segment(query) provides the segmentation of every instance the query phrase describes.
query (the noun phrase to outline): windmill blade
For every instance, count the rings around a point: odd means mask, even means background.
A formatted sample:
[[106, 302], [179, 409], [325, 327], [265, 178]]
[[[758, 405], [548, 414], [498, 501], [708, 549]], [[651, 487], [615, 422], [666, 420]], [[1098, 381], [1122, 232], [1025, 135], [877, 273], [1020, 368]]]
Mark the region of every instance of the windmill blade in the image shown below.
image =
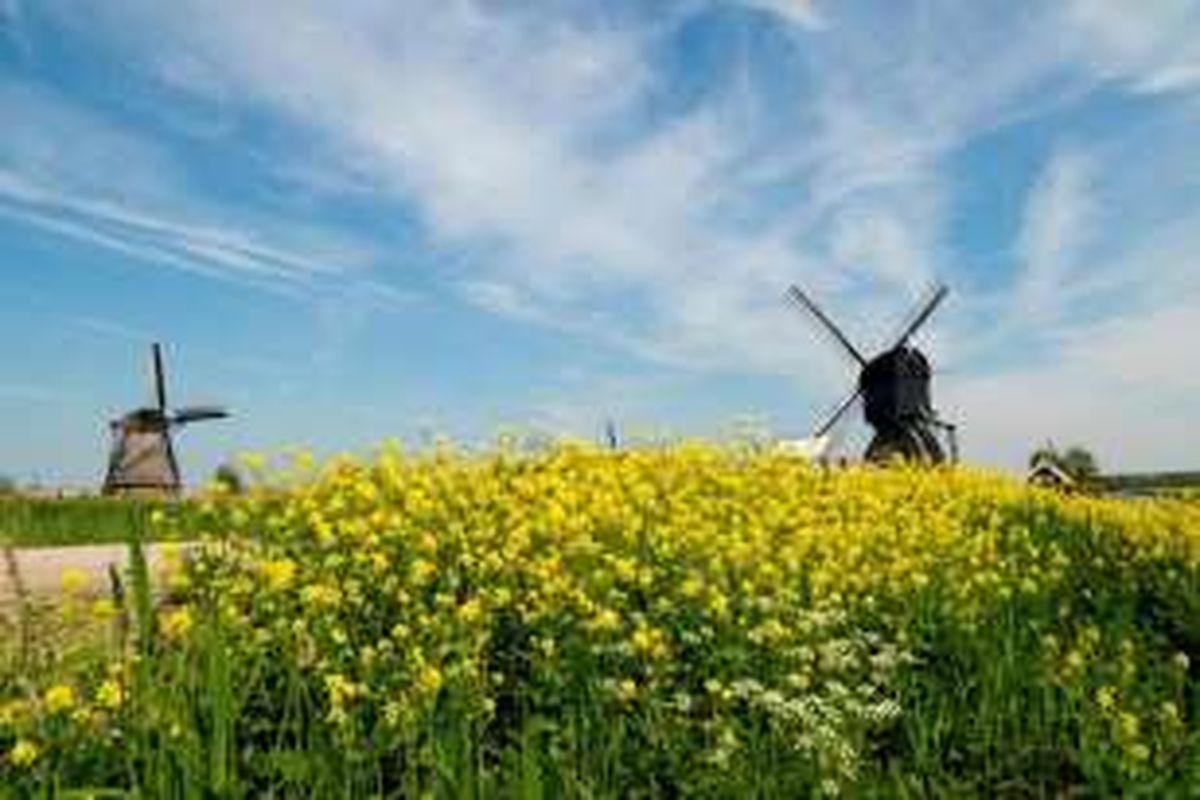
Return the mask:
[[853, 407], [860, 396], [862, 391], [861, 386], [856, 386], [853, 392], [847, 397], [832, 411], [821, 425], [816, 428], [813, 434], [814, 438], [818, 438], [827, 436], [845, 416], [849, 410]]
[[152, 356], [154, 391], [156, 408], [165, 415], [167, 408], [165, 373], [161, 345], [155, 342], [152, 346]]
[[851, 357], [861, 366], [867, 365], [867, 360], [823, 311], [796, 285], [790, 285], [785, 295], [799, 308], [815, 317]]
[[225, 408], [217, 406], [194, 406], [177, 411], [171, 418], [172, 424], [182, 425], [200, 421], [228, 418], [230, 414]]
[[905, 344], [929, 318], [950, 292], [944, 284], [938, 283], [929, 292], [926, 297], [910, 315], [898, 335], [893, 339], [889, 351]]

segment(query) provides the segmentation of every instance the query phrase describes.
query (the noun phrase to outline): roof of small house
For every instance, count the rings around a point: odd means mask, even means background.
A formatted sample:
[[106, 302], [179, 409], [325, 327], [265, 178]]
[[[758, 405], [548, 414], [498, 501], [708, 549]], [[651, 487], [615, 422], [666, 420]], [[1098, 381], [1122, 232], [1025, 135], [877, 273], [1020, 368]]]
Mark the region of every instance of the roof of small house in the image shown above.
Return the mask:
[[1036, 482], [1050, 480], [1062, 485], [1073, 486], [1076, 482], [1073, 477], [1050, 459], [1041, 458], [1034, 463], [1027, 474], [1027, 481]]

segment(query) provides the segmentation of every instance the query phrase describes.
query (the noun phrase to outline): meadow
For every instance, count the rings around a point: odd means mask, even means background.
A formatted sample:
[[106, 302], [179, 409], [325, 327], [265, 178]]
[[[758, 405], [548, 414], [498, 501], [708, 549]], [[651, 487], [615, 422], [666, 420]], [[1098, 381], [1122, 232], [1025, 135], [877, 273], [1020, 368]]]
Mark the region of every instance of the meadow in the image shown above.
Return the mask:
[[[203, 538], [205, 547], [161, 578], [149, 574], [135, 538], [131, 571], [110, 596], [96, 601], [68, 585], [60, 607], [27, 608], [0, 645], [0, 797], [802, 797], [1191, 796], [1200, 791], [1200, 503], [1184, 500], [1125, 501], [1060, 495], [970, 469], [863, 468], [823, 471], [784, 455], [687, 444], [616, 452], [566, 444], [542, 453], [457, 454], [449, 449], [410, 455], [387, 447], [370, 460], [294, 461], [260, 477], [251, 493], [152, 511], [152, 536]], [[168, 583], [167, 599], [152, 600], [155, 579]]]
[[101, 497], [44, 498], [14, 495], [0, 497], [0, 542], [20, 547], [37, 547], [121, 543], [148, 535], [150, 514], [165, 504], [160, 502]]

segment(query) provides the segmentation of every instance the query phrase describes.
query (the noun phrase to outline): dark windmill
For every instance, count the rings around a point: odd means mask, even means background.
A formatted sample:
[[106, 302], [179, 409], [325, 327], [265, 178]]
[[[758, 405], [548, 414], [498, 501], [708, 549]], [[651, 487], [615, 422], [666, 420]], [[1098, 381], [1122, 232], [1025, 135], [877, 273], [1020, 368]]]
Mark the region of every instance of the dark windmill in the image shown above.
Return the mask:
[[861, 398], [864, 417], [875, 433], [864, 455], [868, 461], [885, 462], [896, 456], [927, 463], [942, 463], [948, 459], [938, 433], [946, 434], [950, 460], [957, 461], [957, 441], [955, 427], [938, 419], [932, 407], [930, 393], [932, 372], [928, 359], [909, 341], [950, 292], [944, 285], [936, 285], [916, 308], [888, 347], [872, 358], [865, 357], [819, 307], [799, 287], [792, 285], [786, 295], [801, 309], [816, 318], [860, 369], [859, 378], [854, 388], [815, 431], [817, 440], [825, 438]]
[[228, 417], [226, 409], [213, 406], [197, 406], [173, 411], [168, 408], [166, 386], [161, 345], [153, 344], [152, 351], [154, 405], [135, 410], [110, 423], [113, 439], [108, 468], [103, 488], [104, 494], [178, 494], [183, 485], [172, 442], [172, 431], [190, 423]]

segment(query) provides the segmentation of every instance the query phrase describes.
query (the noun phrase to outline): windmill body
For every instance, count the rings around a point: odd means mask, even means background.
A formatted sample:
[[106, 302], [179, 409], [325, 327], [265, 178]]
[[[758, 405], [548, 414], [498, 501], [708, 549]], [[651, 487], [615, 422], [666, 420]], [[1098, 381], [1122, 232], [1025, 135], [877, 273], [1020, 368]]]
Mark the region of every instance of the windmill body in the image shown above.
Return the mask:
[[793, 285], [788, 292], [788, 298], [818, 321], [859, 368], [858, 381], [850, 394], [815, 431], [815, 440], [827, 437], [853, 407], [862, 401], [864, 419], [875, 433], [865, 453], [867, 460], [883, 462], [898, 456], [927, 463], [941, 463], [948, 458], [938, 433], [947, 434], [951, 459], [957, 460], [955, 427], [937, 418], [931, 399], [932, 368], [926, 356], [909, 341], [929, 318], [948, 293], [946, 287], [938, 286], [918, 308], [889, 347], [872, 358], [865, 357], [807, 295]]
[[175, 494], [181, 490], [181, 478], [171, 439], [169, 422], [155, 409], [138, 409], [111, 423], [113, 442], [104, 488], [105, 494]]
[[153, 371], [155, 406], [137, 409], [110, 423], [113, 441], [103, 490], [105, 494], [138, 495], [176, 495], [182, 490], [182, 480], [172, 441], [172, 431], [192, 422], [227, 417], [228, 413], [220, 407], [195, 407], [172, 412], [167, 407], [166, 386], [161, 347], [155, 343], [153, 347]]

